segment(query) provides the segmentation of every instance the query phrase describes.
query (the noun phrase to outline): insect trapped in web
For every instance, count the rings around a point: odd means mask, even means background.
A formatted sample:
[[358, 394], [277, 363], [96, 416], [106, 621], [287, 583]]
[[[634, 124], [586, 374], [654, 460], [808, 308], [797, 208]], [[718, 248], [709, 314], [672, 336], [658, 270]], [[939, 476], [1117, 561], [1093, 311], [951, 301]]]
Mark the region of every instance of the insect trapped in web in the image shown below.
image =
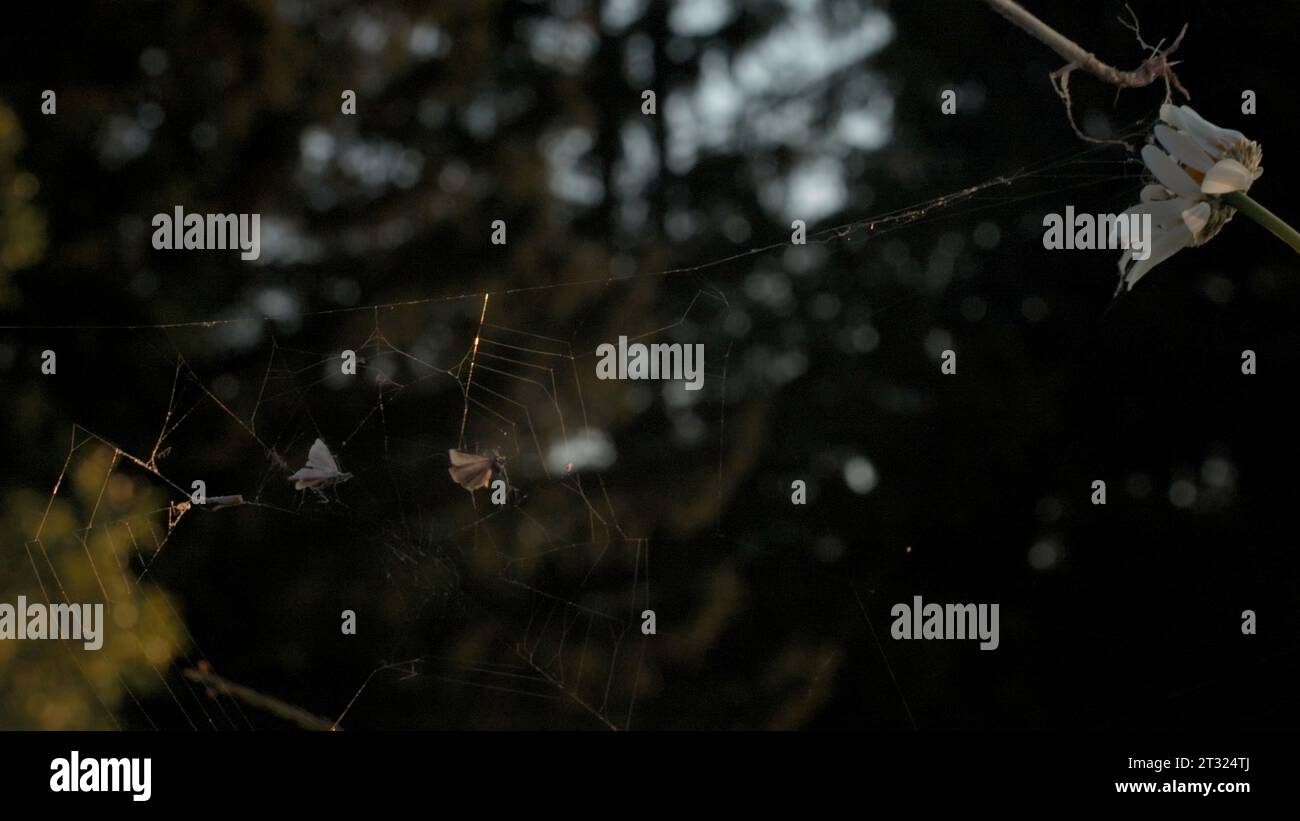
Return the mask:
[[335, 458], [322, 440], [318, 437], [311, 446], [305, 466], [289, 476], [288, 480], [293, 481], [295, 490], [311, 489], [324, 499], [323, 489], [347, 481], [353, 475], [341, 471]]
[[509, 484], [505, 468], [505, 459], [498, 453], [487, 455], [472, 454], [451, 448], [448, 452], [451, 463], [449, 473], [452, 479], [463, 488], [471, 492], [480, 489], [489, 487], [495, 476], [500, 475]]

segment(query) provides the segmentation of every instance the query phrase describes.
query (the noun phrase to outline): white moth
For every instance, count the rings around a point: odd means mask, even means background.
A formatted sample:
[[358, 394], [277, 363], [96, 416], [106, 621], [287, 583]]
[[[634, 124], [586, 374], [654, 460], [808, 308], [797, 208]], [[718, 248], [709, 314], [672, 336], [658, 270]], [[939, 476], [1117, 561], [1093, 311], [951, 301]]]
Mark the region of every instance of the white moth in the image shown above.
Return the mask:
[[323, 441], [317, 438], [311, 446], [305, 466], [289, 476], [288, 480], [293, 481], [295, 490], [313, 489], [319, 494], [322, 488], [329, 487], [352, 478], [351, 474], [342, 472], [333, 456]]
[[452, 448], [449, 452], [450, 463], [449, 472], [451, 478], [464, 489], [472, 492], [476, 490], [489, 487], [495, 474], [500, 473], [504, 475], [504, 460], [499, 456], [491, 456], [466, 453]]

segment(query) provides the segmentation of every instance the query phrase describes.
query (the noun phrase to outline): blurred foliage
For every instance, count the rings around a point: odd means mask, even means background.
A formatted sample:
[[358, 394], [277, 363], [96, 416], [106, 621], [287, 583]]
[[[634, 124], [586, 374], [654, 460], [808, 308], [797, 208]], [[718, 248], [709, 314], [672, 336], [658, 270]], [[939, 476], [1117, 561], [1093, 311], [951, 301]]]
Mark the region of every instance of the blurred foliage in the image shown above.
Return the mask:
[[9, 282], [9, 273], [31, 266], [40, 260], [45, 251], [47, 240], [45, 213], [34, 202], [39, 189], [39, 179], [18, 165], [17, 158], [23, 147], [23, 130], [12, 109], [0, 99], [0, 306], [13, 299], [14, 294]]
[[[52, 497], [30, 490], [13, 490], [5, 497], [0, 532], [6, 533], [7, 549], [0, 552], [0, 601], [16, 606], [20, 594], [30, 603], [96, 602], [104, 603], [101, 649], [84, 653], [81, 642], [69, 640], [0, 641], [0, 726], [9, 729], [111, 729], [121, 727], [104, 708], [116, 713], [131, 699], [144, 699], [168, 688], [162, 674], [185, 645], [184, 630], [168, 594], [146, 579], [137, 583], [126, 571], [142, 549], [148, 557], [168, 531], [168, 507], [163, 493], [115, 468], [114, 451], [92, 443], [75, 450], [65, 482]], [[41, 582], [35, 580], [33, 564], [40, 570]]]

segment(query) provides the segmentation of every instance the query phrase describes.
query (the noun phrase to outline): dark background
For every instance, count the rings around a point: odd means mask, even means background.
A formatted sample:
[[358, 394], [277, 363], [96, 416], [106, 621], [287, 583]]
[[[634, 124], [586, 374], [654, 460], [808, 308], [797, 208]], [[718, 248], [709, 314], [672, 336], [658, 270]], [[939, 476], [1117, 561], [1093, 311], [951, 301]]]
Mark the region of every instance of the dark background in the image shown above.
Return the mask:
[[[1060, 60], [979, 2], [723, 2], [726, 22], [685, 33], [665, 2], [612, 27], [597, 3], [119, 3], [60, 8], [53, 19], [7, 6], [0, 73], [0, 283], [3, 542], [0, 593], [38, 597], [31, 545], [76, 425], [147, 458], [170, 406], [182, 413], [158, 470], [182, 488], [201, 476], [212, 494], [241, 492], [262, 504], [184, 515], [154, 562], [123, 552], [153, 610], [80, 668], [57, 646], [1, 648], [0, 727], [280, 728], [274, 714], [207, 695], [178, 674], [204, 658], [223, 676], [332, 719], [352, 728], [605, 727], [734, 727], [960, 730], [1152, 727], [1294, 729], [1296, 561], [1287, 517], [1294, 507], [1297, 266], [1292, 251], [1242, 217], [1204, 247], [1180, 252], [1113, 305], [1115, 253], [1044, 251], [1040, 219], [1049, 210], [1120, 211], [1136, 201], [1142, 170], [1117, 146], [1085, 153], [1047, 79]], [[1149, 41], [1190, 26], [1177, 70], [1200, 114], [1262, 142], [1265, 172], [1251, 195], [1292, 221], [1293, 44], [1300, 11], [1293, 3], [1133, 4]], [[41, 549], [84, 601], [98, 590], [87, 555], [126, 548], [121, 521], [162, 534], [181, 490], [126, 464], [110, 472], [98, 438], [75, 450]], [[1060, 157], [1073, 158], [918, 218], [798, 250], [783, 246], [684, 274], [653, 275], [788, 240], [790, 214], [771, 206], [772, 190], [829, 156], [845, 195], [809, 231], [861, 221]], [[487, 408], [471, 406], [466, 448], [502, 449], [520, 493], [494, 518], [447, 481], [445, 449], [457, 445], [463, 400], [451, 371], [470, 349], [484, 293], [612, 277], [617, 281], [493, 296], [484, 337], [517, 346], [502, 374], [480, 373]], [[705, 343], [710, 373], [700, 404], [684, 409], [633, 383], [597, 383], [589, 353], [597, 343], [665, 328], [654, 339]], [[180, 202], [189, 211], [263, 214], [263, 264], [240, 263], [235, 252], [153, 252], [147, 221]], [[1002, 646], [889, 640], [889, 607], [917, 595], [931, 602], [1000, 602]], [[1117, 3], [1032, 3], [1032, 10], [1108, 62], [1131, 68], [1143, 57]], [[1075, 73], [1075, 116], [1096, 134], [1128, 130], [1155, 117], [1164, 89], [1115, 90]], [[618, 460], [575, 481], [546, 476], [531, 437], [559, 438], [558, 404], [570, 435], [586, 419], [613, 439]], [[669, 98], [757, 52], [779, 81], [744, 98], [701, 97], [694, 116], [671, 118]], [[788, 83], [780, 59], [824, 48], [877, 12], [893, 29], [883, 48]], [[272, 450], [296, 469], [319, 434], [355, 476], [328, 505], [288, 490]], [[590, 197], [578, 203], [556, 193], [549, 151], [567, 132]], [[669, 163], [672, 141], [733, 103], [739, 110], [688, 166]], [[854, 108], [879, 114], [889, 140], [871, 148], [839, 140], [836, 123]], [[630, 127], [657, 161], [639, 186], [619, 183]], [[272, 216], [313, 252], [299, 257], [268, 250]], [[355, 382], [326, 379], [344, 347], [368, 358]], [[879, 480], [865, 495], [845, 483], [845, 463], [865, 457]], [[958, 351], [958, 375], [940, 376], [935, 347]], [[642, 638], [635, 616], [649, 601], [659, 634]], [[648, 80], [625, 72], [627, 52], [646, 53]], [[957, 88], [959, 114], [939, 115], [941, 89]], [[360, 634], [340, 636], [338, 612], [356, 610]], [[338, 114], [343, 88], [358, 90], [358, 115]], [[488, 243], [491, 220], [508, 221], [508, 246]], [[658, 91], [658, 116], [640, 114], [642, 89]], [[39, 114], [44, 88], [58, 90], [58, 115]], [[808, 505], [790, 505], [792, 480], [809, 482]], [[58, 375], [39, 373], [44, 348], [59, 353]], [[1259, 635], [1241, 635], [1242, 610], [1258, 613]], [[1243, 89], [1258, 93], [1258, 115], [1239, 113]], [[1108, 504], [1089, 504], [1093, 480], [1108, 482]], [[1258, 374], [1241, 374], [1242, 350], [1257, 352]], [[294, 302], [274, 319], [269, 290]], [[791, 125], [794, 136], [774, 140], [767, 123]]]

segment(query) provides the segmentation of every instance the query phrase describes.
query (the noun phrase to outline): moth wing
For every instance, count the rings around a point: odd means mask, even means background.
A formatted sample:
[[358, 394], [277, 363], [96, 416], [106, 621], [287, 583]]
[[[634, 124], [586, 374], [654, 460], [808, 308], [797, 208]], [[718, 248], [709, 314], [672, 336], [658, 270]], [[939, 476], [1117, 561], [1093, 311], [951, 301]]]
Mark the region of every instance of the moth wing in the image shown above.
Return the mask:
[[295, 482], [295, 490], [300, 490], [320, 484], [324, 482], [334, 475], [332, 472], [319, 468], [309, 467], [305, 467], [288, 476], [288, 480]]
[[490, 457], [467, 453], [454, 449], [448, 451], [452, 466], [478, 465], [489, 461]]
[[457, 465], [449, 466], [449, 473], [452, 479], [464, 489], [472, 491], [489, 486], [492, 473], [491, 466], [485, 458], [482, 463]]
[[336, 473], [340, 472], [338, 465], [328, 448], [322, 440], [317, 438], [310, 449], [306, 465], [309, 468]]
[[321, 483], [322, 479], [319, 471], [307, 468], [303, 468], [288, 477], [288, 480], [294, 482], [294, 490], [301, 490], [314, 486]]

